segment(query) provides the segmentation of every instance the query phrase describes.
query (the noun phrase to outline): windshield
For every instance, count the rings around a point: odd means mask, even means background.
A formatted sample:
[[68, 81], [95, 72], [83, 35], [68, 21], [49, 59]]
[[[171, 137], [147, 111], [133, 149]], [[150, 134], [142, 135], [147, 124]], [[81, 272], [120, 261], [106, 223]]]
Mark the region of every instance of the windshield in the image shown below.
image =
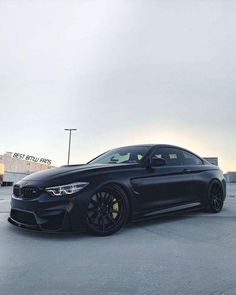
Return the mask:
[[107, 152], [99, 156], [93, 160], [88, 163], [89, 164], [117, 164], [136, 163], [140, 163], [140, 162], [143, 157], [147, 152], [150, 148], [146, 146], [137, 146], [135, 147], [126, 147], [114, 149]]

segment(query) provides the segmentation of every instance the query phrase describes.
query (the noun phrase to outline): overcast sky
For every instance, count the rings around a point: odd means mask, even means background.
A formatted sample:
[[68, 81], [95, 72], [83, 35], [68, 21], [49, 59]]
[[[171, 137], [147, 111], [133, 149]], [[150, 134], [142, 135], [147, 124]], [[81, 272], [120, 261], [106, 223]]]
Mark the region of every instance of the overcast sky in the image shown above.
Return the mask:
[[55, 166], [66, 163], [68, 138], [64, 128], [78, 128], [77, 132], [73, 134], [71, 163], [82, 163], [108, 149], [119, 146], [142, 143], [169, 143], [185, 147], [203, 156], [219, 156], [220, 165], [224, 171], [236, 170], [236, 33], [236, 1], [156, 0], [118, 0], [50, 1], [0, 0], [0, 153], [7, 151], [19, 152], [52, 159]]

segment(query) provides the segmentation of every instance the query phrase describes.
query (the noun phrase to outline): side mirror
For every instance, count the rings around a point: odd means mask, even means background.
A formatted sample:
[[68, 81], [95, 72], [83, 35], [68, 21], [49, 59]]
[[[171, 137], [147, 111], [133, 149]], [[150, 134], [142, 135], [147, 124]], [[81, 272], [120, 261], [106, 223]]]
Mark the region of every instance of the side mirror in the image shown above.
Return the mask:
[[150, 166], [152, 167], [161, 166], [165, 166], [167, 163], [165, 159], [156, 157], [152, 157], [150, 162]]

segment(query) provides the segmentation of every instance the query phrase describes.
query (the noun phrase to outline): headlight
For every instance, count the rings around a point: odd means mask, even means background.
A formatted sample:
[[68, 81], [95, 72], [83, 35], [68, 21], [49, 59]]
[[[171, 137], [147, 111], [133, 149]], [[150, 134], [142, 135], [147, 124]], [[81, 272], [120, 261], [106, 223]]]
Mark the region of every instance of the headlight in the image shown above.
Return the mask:
[[50, 187], [46, 188], [46, 191], [53, 196], [58, 196], [71, 195], [75, 193], [80, 191], [81, 190], [89, 184], [88, 182], [77, 182], [79, 183], [74, 183], [66, 185], [60, 186]]

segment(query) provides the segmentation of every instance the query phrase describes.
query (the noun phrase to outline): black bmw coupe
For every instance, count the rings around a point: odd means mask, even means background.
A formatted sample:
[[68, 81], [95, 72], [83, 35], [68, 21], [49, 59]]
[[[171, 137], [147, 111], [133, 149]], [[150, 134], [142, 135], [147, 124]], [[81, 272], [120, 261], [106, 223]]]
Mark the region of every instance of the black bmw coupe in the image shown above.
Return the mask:
[[26, 228], [44, 231], [89, 231], [94, 234], [103, 236], [115, 233], [129, 220], [137, 220], [170, 213], [170, 212], [200, 209], [215, 213], [221, 211], [226, 195], [226, 184], [221, 170], [195, 154], [178, 146], [160, 145], [143, 145], [123, 147], [111, 150], [83, 165], [70, 165], [32, 174], [26, 177], [14, 186], [11, 202], [11, 210], [9, 220], [12, 224]]

